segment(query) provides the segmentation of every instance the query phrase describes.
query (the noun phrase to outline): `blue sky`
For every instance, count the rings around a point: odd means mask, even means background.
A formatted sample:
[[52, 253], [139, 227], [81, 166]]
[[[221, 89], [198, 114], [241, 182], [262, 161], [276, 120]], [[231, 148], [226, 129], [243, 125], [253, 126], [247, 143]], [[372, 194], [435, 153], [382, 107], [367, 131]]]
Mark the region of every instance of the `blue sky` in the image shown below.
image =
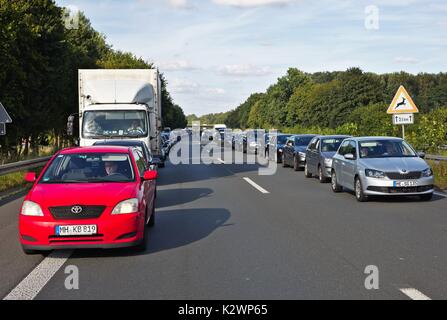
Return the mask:
[[264, 91], [292, 66], [308, 72], [342, 70], [355, 66], [367, 71], [382, 73], [404, 70], [411, 73], [447, 71], [447, 1], [443, 0], [204, 0], [56, 0], [60, 6], [75, 6], [85, 13], [97, 30], [105, 34], [109, 43], [116, 49], [132, 52], [156, 64], [165, 75], [169, 83], [168, 87], [174, 99], [184, 110], [186, 114], [194, 113], [198, 115], [229, 110], [239, 106], [251, 93]]

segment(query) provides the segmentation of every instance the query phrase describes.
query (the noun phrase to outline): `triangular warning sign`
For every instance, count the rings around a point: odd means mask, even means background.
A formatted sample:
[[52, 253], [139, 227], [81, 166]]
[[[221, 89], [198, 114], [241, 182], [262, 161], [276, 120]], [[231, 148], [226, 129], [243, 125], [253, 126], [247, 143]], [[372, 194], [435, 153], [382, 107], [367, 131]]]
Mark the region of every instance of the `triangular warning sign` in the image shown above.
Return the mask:
[[407, 113], [418, 113], [419, 111], [416, 105], [409, 94], [403, 86], [400, 86], [394, 98], [387, 111], [388, 114]]

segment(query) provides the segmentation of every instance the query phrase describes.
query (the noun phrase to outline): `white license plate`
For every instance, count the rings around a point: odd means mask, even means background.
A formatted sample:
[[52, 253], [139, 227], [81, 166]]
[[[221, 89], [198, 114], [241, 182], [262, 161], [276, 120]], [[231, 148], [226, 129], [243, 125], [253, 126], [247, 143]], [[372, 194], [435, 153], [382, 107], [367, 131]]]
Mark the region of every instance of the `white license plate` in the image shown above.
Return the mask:
[[97, 233], [97, 225], [66, 225], [64, 226], [56, 226], [56, 235], [59, 236], [77, 236], [92, 235], [96, 235]]
[[417, 182], [415, 181], [394, 181], [394, 187], [413, 187], [417, 186]]

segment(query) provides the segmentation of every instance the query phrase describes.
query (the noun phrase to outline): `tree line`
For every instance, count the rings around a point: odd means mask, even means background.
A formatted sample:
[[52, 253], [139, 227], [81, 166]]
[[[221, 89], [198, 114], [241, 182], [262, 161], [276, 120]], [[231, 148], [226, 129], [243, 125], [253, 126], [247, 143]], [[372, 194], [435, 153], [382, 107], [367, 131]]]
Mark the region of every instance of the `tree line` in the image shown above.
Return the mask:
[[[447, 121], [447, 73], [434, 74], [422, 73], [415, 75], [404, 72], [381, 74], [365, 72], [358, 68], [351, 68], [345, 71], [306, 73], [291, 67], [284, 76], [280, 78], [263, 93], [255, 93], [235, 109], [219, 115], [219, 121], [226, 123], [228, 127], [245, 129], [250, 128], [272, 128], [291, 133], [343, 134], [360, 135], [379, 135], [400, 136], [400, 126], [393, 126], [391, 116], [385, 113], [393, 97], [400, 85], [404, 85], [412, 96], [421, 113], [416, 115], [415, 124], [406, 126], [406, 139], [418, 148], [433, 151], [442, 145], [446, 145]], [[206, 115], [201, 118], [210, 117]]]
[[[68, 115], [78, 112], [78, 69], [94, 69], [98, 68], [111, 69], [153, 68], [155, 65], [137, 57], [132, 53], [115, 50], [106, 40], [105, 36], [93, 28], [89, 20], [83, 13], [79, 14], [76, 28], [67, 28], [64, 18], [64, 9], [56, 5], [53, 0], [0, 0], [0, 100], [7, 109], [14, 122], [7, 126], [7, 135], [0, 138], [0, 154], [11, 155], [26, 154], [38, 145], [49, 145], [60, 147], [68, 138], [66, 134], [66, 124]], [[175, 128], [186, 126], [187, 122], [182, 109], [174, 103], [166, 87], [167, 81], [162, 74], [163, 125]]]

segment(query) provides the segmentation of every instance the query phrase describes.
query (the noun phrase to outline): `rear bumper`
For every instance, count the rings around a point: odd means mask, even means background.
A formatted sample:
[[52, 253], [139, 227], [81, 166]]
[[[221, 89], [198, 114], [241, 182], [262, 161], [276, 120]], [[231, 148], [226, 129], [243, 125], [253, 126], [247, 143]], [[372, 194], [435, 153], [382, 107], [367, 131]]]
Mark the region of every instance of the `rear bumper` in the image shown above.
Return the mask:
[[143, 241], [141, 239], [137, 241], [119, 243], [111, 244], [87, 244], [65, 245], [26, 245], [22, 244], [22, 247], [27, 250], [48, 251], [54, 250], [73, 249], [116, 249], [120, 248], [133, 247], [138, 245]]

